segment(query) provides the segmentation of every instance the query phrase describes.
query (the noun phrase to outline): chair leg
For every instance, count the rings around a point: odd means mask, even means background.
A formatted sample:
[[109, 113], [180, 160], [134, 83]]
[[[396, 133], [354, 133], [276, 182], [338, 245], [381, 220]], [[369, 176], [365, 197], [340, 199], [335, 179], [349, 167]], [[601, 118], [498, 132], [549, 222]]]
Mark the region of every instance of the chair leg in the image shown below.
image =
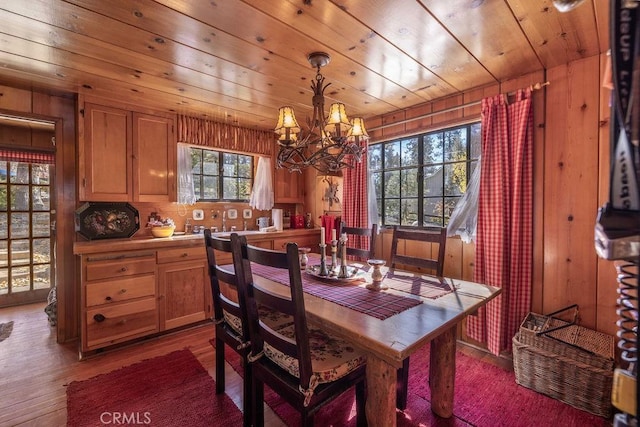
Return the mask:
[[397, 370], [397, 385], [396, 398], [397, 402], [396, 405], [398, 409], [402, 410], [406, 409], [407, 403], [408, 384], [409, 362], [409, 356], [403, 360], [403, 366]]
[[216, 394], [221, 394], [225, 392], [225, 358], [224, 356], [225, 344], [223, 340], [216, 337], [215, 340], [215, 350], [216, 376], [215, 380], [216, 384]]
[[304, 427], [314, 427], [314, 415], [311, 414], [310, 415], [308, 411], [304, 410], [301, 413], [301, 425]]
[[366, 415], [366, 381], [362, 381], [357, 383], [355, 388], [356, 396], [356, 423], [357, 427], [365, 427], [368, 425]]
[[243, 423], [244, 427], [251, 427], [253, 420], [254, 397], [252, 391], [252, 386], [253, 382], [251, 366], [247, 361], [245, 356], [242, 361], [244, 374], [243, 381]]
[[256, 427], [264, 427], [264, 383], [253, 376], [252, 383], [252, 390], [253, 394], [252, 403], [252, 407], [253, 425]]

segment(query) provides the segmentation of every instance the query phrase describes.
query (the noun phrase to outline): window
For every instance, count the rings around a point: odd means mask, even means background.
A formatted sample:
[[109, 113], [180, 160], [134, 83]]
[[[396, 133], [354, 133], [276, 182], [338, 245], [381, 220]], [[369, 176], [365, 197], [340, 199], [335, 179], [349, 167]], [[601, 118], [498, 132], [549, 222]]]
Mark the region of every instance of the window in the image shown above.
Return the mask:
[[456, 204], [466, 190], [467, 183], [477, 163], [481, 151], [480, 132], [480, 122], [441, 130], [410, 137], [374, 144], [369, 147], [369, 170], [373, 177], [377, 201], [380, 224], [412, 226], [441, 225], [445, 226]]
[[253, 156], [222, 152], [205, 149], [191, 148], [192, 172], [196, 201], [216, 201], [220, 200], [231, 201], [248, 201], [252, 187], [253, 171]]

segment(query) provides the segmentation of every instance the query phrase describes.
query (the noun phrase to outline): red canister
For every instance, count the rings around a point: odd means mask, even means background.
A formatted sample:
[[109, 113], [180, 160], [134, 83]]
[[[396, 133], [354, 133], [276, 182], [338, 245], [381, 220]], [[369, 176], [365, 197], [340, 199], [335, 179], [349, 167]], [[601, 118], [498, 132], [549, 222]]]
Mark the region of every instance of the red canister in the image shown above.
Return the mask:
[[300, 229], [305, 227], [305, 220], [304, 215], [300, 215], [296, 214], [291, 216], [291, 228], [296, 229]]

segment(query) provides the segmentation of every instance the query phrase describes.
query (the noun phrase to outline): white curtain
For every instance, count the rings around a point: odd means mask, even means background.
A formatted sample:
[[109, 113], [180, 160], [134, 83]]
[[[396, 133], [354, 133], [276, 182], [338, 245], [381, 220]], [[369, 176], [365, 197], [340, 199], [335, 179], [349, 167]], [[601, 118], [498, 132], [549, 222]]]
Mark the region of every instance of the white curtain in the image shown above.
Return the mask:
[[466, 191], [458, 202], [450, 217], [447, 229], [447, 235], [451, 237], [457, 235], [461, 236], [461, 240], [466, 243], [475, 242], [478, 210], [478, 199], [480, 179], [481, 162], [479, 157], [476, 167], [468, 184]]
[[189, 145], [181, 143], [178, 143], [177, 158], [177, 168], [178, 190], [177, 199], [178, 203], [192, 205], [196, 203], [196, 199], [193, 182], [191, 160], [191, 151]]
[[[369, 178], [367, 195], [368, 199], [368, 211], [369, 227], [373, 226], [373, 224], [379, 225], [379, 217], [377, 205], [376, 195], [373, 174], [369, 174]], [[378, 232], [380, 232], [380, 227], [378, 227]]]
[[256, 175], [254, 181], [249, 203], [252, 208], [260, 210], [268, 210], [272, 208], [274, 204], [274, 193], [272, 181], [272, 172], [271, 159], [268, 157], [259, 157]]

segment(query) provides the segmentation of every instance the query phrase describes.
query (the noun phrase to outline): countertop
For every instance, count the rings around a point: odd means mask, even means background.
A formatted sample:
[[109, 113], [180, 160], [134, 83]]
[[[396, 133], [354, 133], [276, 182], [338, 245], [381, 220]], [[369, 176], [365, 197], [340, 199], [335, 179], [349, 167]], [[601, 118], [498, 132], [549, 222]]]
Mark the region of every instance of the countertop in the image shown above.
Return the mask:
[[[111, 239], [103, 239], [88, 241], [78, 241], [73, 244], [73, 254], [80, 255], [119, 251], [154, 249], [181, 247], [189, 247], [201, 245], [204, 249], [204, 235], [200, 233], [199, 234], [181, 235], [176, 235], [166, 238], [155, 238], [149, 235], [138, 237]], [[312, 229], [289, 229], [281, 231], [272, 232], [248, 231], [237, 231], [237, 234], [246, 235], [248, 241], [272, 240], [272, 239], [292, 237], [317, 233], [319, 239], [320, 228]], [[230, 236], [231, 232], [218, 232], [213, 234], [214, 236], [225, 237]]]

